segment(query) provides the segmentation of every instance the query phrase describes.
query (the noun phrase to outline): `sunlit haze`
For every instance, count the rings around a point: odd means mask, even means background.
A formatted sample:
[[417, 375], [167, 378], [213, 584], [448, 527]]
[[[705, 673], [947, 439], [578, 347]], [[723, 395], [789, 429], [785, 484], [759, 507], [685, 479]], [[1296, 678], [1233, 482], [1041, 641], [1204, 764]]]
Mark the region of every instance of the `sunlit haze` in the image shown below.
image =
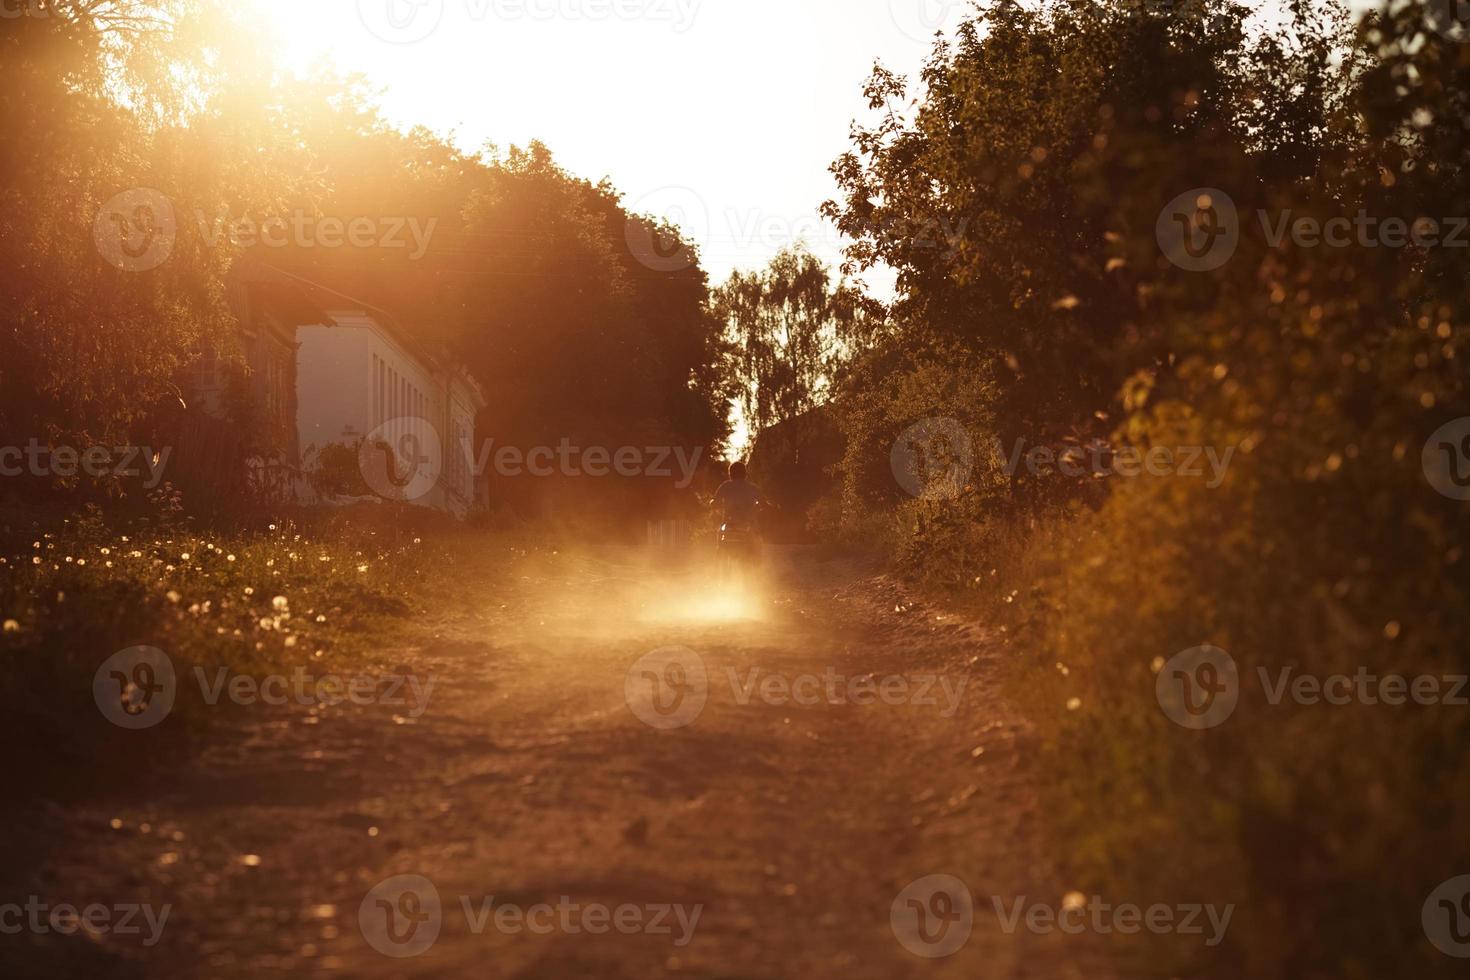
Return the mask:
[[732, 270], [762, 265], [776, 250], [802, 237], [829, 263], [839, 260], [839, 243], [816, 209], [836, 191], [826, 167], [848, 147], [849, 122], [863, 113], [862, 86], [877, 59], [896, 71], [916, 72], [935, 28], [958, 21], [964, 5], [897, 0], [602, 0], [432, 0], [415, 4], [402, 0], [255, 0], [270, 16], [285, 45], [284, 60], [298, 71], [325, 55], [343, 70], [362, 72], [380, 89], [385, 114], [396, 123], [453, 132], [460, 148], [477, 149], [488, 141], [506, 147], [541, 139], [567, 169], [592, 180], [609, 176], [633, 208], [674, 217], [701, 245], [703, 262], [715, 282]]
[[0, 827], [0, 977], [373, 978], [1189, 980], [1463, 980], [1470, 950], [1470, 410], [1470, 0], [0, 0], [0, 705]]
[[[699, 243], [704, 267], [717, 284], [734, 269], [760, 267], [779, 249], [800, 239], [834, 266], [841, 258], [841, 239], [817, 210], [836, 190], [826, 168], [849, 147], [850, 122], [867, 116], [861, 88], [876, 61], [897, 72], [917, 75], [937, 30], [951, 30], [973, 8], [955, 0], [314, 0], [255, 0], [282, 38], [284, 63], [300, 72], [324, 57], [344, 71], [361, 72], [379, 89], [385, 116], [400, 126], [421, 124], [453, 136], [463, 150], [544, 142], [568, 170], [593, 180], [609, 177], [633, 209], [671, 218]], [[881, 271], [863, 276], [873, 293], [889, 295], [892, 278]]]

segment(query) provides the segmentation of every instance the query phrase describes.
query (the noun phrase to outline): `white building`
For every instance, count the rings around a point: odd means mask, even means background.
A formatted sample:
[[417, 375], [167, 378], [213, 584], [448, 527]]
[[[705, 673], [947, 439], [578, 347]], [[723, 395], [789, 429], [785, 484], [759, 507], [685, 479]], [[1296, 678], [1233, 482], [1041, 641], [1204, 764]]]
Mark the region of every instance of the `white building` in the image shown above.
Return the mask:
[[[322, 285], [260, 263], [250, 263], [239, 271], [235, 304], [240, 316], [251, 403], [258, 409], [269, 446], [257, 456], [256, 478], [271, 494], [309, 503], [333, 503], [362, 498], [365, 492], [465, 516], [481, 497], [474, 471], [472, 447], [476, 416], [485, 407], [484, 393], [464, 369], [443, 356], [433, 356], [384, 311]], [[225, 382], [210, 365], [196, 375], [197, 399], [222, 415]]]

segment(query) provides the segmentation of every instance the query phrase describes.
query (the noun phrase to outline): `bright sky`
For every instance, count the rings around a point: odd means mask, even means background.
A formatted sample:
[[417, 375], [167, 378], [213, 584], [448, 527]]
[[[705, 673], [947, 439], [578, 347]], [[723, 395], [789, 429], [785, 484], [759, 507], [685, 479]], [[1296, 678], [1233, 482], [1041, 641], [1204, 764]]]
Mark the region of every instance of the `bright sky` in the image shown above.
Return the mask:
[[[473, 151], [492, 141], [502, 148], [542, 140], [566, 169], [588, 179], [610, 178], [632, 210], [668, 217], [700, 244], [703, 265], [717, 285], [734, 270], [762, 267], [779, 249], [801, 239], [834, 268], [841, 260], [841, 240], [817, 211], [837, 191], [827, 166], [848, 147], [853, 117], [868, 118], [861, 91], [876, 59], [893, 71], [916, 77], [937, 30], [951, 31], [973, 7], [967, 0], [252, 0], [276, 23], [286, 63], [301, 71], [325, 54], [342, 70], [363, 73], [379, 87], [385, 115], [398, 125], [423, 124]], [[893, 273], [877, 269], [862, 277], [873, 296], [892, 297]], [[1351, 0], [1359, 8], [1376, 0]], [[737, 445], [745, 428], [737, 420]]]
[[[381, 88], [385, 114], [398, 125], [424, 124], [473, 151], [491, 140], [503, 148], [541, 139], [565, 168], [588, 179], [611, 178], [633, 210], [668, 216], [701, 244], [704, 266], [717, 284], [733, 269], [760, 267], [780, 248], [801, 238], [834, 266], [840, 259], [840, 241], [816, 211], [836, 190], [827, 167], [847, 147], [851, 119], [867, 116], [860, 89], [876, 59], [899, 73], [917, 74], [936, 28], [952, 29], [971, 7], [965, 0], [253, 0], [278, 26], [287, 63], [301, 69], [325, 54], [345, 70], [362, 72]], [[874, 273], [866, 278], [875, 295], [891, 295], [892, 277]]]
[[[361, 71], [383, 89], [382, 102], [391, 121], [453, 131], [461, 148], [544, 141], [566, 169], [593, 180], [609, 176], [634, 209], [672, 217], [701, 244], [703, 264], [717, 283], [733, 269], [761, 266], [780, 248], [803, 236], [817, 253], [834, 264], [840, 259], [839, 242], [816, 208], [836, 191], [827, 167], [847, 146], [850, 121], [865, 112], [860, 89], [877, 58], [896, 71], [917, 72], [934, 28], [957, 23], [965, 5], [951, 0], [253, 0], [279, 25], [288, 64], [301, 68], [325, 52], [344, 70]], [[889, 291], [882, 277], [868, 277], [876, 292]]]

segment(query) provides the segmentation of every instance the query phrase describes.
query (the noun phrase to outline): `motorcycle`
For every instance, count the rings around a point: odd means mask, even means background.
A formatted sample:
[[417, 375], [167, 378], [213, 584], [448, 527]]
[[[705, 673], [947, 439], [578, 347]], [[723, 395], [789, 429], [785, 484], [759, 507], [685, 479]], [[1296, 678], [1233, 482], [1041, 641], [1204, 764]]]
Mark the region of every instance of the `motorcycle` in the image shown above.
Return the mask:
[[742, 577], [758, 568], [761, 555], [761, 537], [755, 524], [725, 521], [720, 528], [717, 550], [721, 574], [725, 579]]

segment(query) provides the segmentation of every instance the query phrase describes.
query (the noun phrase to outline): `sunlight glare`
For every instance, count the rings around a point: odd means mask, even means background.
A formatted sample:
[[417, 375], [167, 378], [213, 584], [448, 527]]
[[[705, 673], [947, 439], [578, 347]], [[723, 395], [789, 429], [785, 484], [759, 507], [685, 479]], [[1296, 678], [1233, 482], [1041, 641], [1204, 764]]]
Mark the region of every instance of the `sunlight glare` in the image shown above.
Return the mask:
[[640, 622], [705, 622], [710, 623], [752, 621], [764, 621], [768, 616], [762, 591], [758, 586], [747, 583], [727, 586], [716, 583], [698, 586], [681, 594], [676, 591], [644, 604], [638, 617]]

